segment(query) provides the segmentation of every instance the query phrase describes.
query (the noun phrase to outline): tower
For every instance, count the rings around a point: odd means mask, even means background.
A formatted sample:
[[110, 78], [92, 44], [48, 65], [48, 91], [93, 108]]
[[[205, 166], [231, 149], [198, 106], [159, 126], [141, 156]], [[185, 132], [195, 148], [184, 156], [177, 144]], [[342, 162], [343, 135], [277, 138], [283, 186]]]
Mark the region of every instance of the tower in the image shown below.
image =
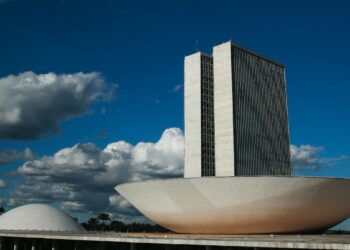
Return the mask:
[[192, 55], [185, 57], [185, 85], [184, 89], [185, 95], [185, 139], [185, 161], [187, 165], [185, 169], [185, 176], [215, 176], [215, 161], [214, 128], [214, 111], [213, 100], [214, 96], [213, 81], [213, 60], [212, 56], [199, 52]]
[[285, 66], [279, 63], [234, 44], [228, 42], [214, 47], [212, 56], [201, 53], [196, 53], [185, 58], [185, 177], [217, 176], [291, 175], [289, 144], [289, 134], [287, 108], [285, 76]]

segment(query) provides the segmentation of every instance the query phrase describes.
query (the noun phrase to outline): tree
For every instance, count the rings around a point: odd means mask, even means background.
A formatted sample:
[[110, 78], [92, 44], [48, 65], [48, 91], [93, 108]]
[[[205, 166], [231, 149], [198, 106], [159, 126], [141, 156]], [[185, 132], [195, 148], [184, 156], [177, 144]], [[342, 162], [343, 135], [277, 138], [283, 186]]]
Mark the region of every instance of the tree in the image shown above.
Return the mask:
[[102, 220], [103, 222], [107, 220], [110, 221], [111, 219], [109, 214], [104, 212], [100, 213], [98, 216], [98, 220]]
[[111, 219], [109, 214], [104, 212], [103, 212], [99, 214], [97, 218], [99, 219], [97, 220], [101, 220], [103, 221], [102, 228], [103, 226], [103, 231], [105, 231], [105, 225], [107, 224], [103, 223], [107, 220], [110, 221]]
[[[170, 231], [158, 225], [156, 225], [145, 223], [138, 223], [136, 222], [128, 224], [124, 224], [122, 221], [118, 220], [112, 220], [109, 214], [104, 212], [101, 212], [97, 217], [93, 217], [91, 218], [86, 222], [82, 223], [83, 226], [89, 231], [104, 231], [127, 232], [168, 232]], [[110, 221], [110, 223], [106, 225], [104, 221]], [[102, 223], [99, 222], [102, 221]]]
[[111, 231], [120, 232], [122, 231], [124, 227], [124, 223], [120, 221], [116, 220], [112, 220], [109, 226], [109, 227]]
[[2, 207], [0, 207], [0, 214], [4, 213], [5, 211], [6, 210]]
[[98, 220], [95, 218], [90, 218], [88, 222], [86, 224], [88, 228], [87, 229], [87, 230], [92, 231], [96, 231], [98, 230], [100, 225]]

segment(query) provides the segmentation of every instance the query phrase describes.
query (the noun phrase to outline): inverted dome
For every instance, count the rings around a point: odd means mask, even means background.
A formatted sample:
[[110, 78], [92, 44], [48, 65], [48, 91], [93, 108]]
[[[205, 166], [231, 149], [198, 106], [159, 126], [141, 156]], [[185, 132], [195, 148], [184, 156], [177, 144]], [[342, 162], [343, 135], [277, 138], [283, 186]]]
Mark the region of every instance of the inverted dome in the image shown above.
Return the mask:
[[248, 234], [293, 233], [321, 231], [339, 223], [350, 216], [350, 179], [315, 177], [264, 176], [252, 177], [237, 177], [210, 177], [158, 180], [146, 181], [119, 185], [115, 189], [145, 215], [156, 223], [175, 232], [182, 233], [211, 234]]
[[85, 231], [85, 229], [76, 221], [70, 216], [58, 209], [44, 204], [28, 204], [13, 209], [5, 213], [0, 216], [0, 230], [26, 230], [49, 231]]

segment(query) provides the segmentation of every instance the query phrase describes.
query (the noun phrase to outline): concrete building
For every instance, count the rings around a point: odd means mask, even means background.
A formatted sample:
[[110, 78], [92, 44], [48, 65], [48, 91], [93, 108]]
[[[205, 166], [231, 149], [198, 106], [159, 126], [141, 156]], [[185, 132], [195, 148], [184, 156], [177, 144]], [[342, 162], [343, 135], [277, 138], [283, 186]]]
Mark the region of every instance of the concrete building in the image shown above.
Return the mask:
[[235, 176], [233, 177], [211, 177], [153, 180], [123, 184], [116, 187], [117, 191], [139, 210], [143, 214], [156, 223], [176, 233], [211, 234], [260, 234], [314, 232], [320, 232], [341, 222], [350, 216], [350, 197], [348, 193], [350, 189], [350, 179], [321, 177], [273, 176]]
[[28, 204], [13, 209], [5, 213], [0, 216], [0, 230], [14, 230], [25, 231], [29, 230], [34, 231], [53, 231], [76, 232], [81, 232], [86, 231], [77, 221], [67, 214], [60, 210], [56, 208], [43, 204]]
[[196, 53], [185, 58], [185, 177], [220, 176], [291, 175], [289, 144], [289, 136], [284, 65], [228, 42], [214, 47], [212, 56], [201, 53]]
[[260, 249], [264, 250], [275, 249], [332, 249], [341, 250], [350, 249], [350, 234], [297, 235], [236, 235], [232, 236], [226, 235], [207, 235], [169, 234], [135, 233], [115, 233], [111, 232], [101, 233], [92, 232], [76, 233], [48, 232], [28, 231], [0, 231], [0, 250], [55, 250], [150, 250], [253, 250]]
[[185, 98], [185, 131], [185, 139], [186, 143], [185, 158], [186, 165], [185, 172], [185, 176], [215, 176], [215, 171], [214, 116], [213, 97], [214, 99], [213, 78], [213, 60], [211, 56], [199, 52], [185, 58], [185, 76], [184, 74], [185, 82], [184, 92]]
[[192, 234], [258, 234], [316, 232], [322, 231], [339, 223], [350, 216], [350, 180], [339, 178], [311, 177], [291, 177], [285, 73], [284, 65], [228, 42], [214, 47], [213, 56], [198, 52], [185, 58], [185, 166], [184, 179], [153, 180], [119, 185], [115, 189], [142, 213], [156, 223], [174, 232]]

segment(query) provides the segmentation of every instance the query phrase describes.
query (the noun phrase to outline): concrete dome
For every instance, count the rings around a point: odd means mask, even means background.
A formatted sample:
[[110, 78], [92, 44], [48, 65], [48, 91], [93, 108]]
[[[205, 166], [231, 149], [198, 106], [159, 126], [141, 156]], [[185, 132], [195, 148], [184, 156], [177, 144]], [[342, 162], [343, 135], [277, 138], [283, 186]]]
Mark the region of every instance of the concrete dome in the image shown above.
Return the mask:
[[156, 223], [175, 232], [182, 233], [209, 234], [258, 234], [315, 232], [326, 229], [341, 222], [350, 216], [350, 179], [318, 177], [266, 176], [256, 176], [250, 177], [237, 176], [233, 177], [210, 177], [154, 180], [117, 185], [116, 190], [145, 215]]
[[70, 216], [58, 209], [44, 204], [28, 204], [13, 209], [5, 213], [0, 216], [0, 230], [26, 230], [49, 231], [86, 231], [83, 227]]

